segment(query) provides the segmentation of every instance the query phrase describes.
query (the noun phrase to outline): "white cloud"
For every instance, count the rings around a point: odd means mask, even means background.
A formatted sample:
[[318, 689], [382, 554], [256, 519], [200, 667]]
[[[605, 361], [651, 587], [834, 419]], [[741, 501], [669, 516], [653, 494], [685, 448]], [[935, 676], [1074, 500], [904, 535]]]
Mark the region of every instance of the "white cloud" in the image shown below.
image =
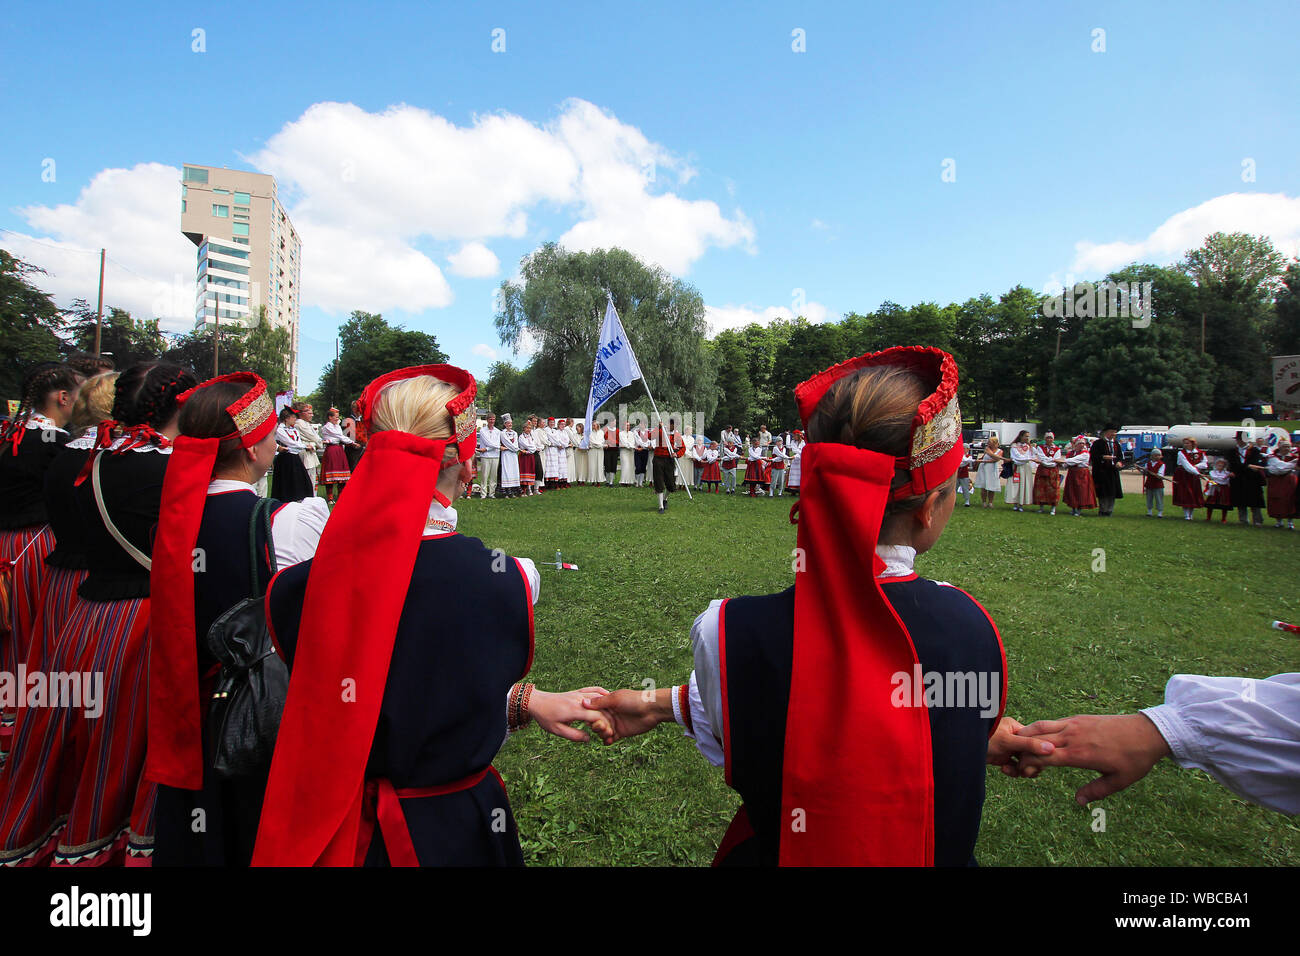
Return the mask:
[[[481, 115], [463, 127], [424, 109], [401, 104], [373, 114], [348, 103], [317, 103], [280, 129], [248, 160], [251, 168], [277, 176], [281, 196], [303, 240], [303, 304], [338, 314], [355, 309], [417, 311], [450, 305], [455, 295], [441, 267], [421, 248], [427, 242], [460, 244], [446, 259], [451, 274], [475, 279], [496, 276], [501, 264], [487, 243], [496, 238], [522, 239], [539, 233], [534, 215], [561, 216], [564, 244], [581, 251], [616, 244], [682, 275], [711, 247], [753, 248], [754, 228], [741, 210], [727, 215], [712, 200], [684, 198], [673, 191], [696, 177], [693, 167], [615, 116], [584, 100], [567, 100], [551, 120], [539, 124], [508, 113]], [[14, 254], [51, 272], [42, 283], [64, 305], [77, 296], [95, 299], [100, 245], [109, 249], [105, 301], [140, 315], [159, 315], [171, 329], [190, 329], [193, 324], [195, 249], [180, 233], [180, 169], [154, 163], [97, 173], [73, 204], [19, 208], [31, 233], [0, 239]]]
[[486, 344], [481, 343], [473, 346], [471, 350], [472, 354], [483, 357], [491, 361], [495, 361], [498, 355], [497, 350]]
[[458, 276], [469, 278], [490, 278], [498, 273], [500, 266], [499, 258], [482, 242], [470, 242], [461, 247], [459, 251], [448, 256], [452, 273]]
[[11, 253], [48, 271], [49, 275], [36, 277], [36, 285], [51, 294], [60, 305], [70, 305], [73, 298], [82, 297], [93, 305], [98, 295], [99, 248], [107, 249], [104, 296], [105, 308], [120, 307], [139, 317], [162, 317], [163, 327], [173, 331], [188, 330], [194, 326], [196, 247], [180, 233], [180, 169], [150, 162], [127, 169], [113, 168], [102, 170], [82, 190], [74, 203], [54, 206], [32, 205], [15, 210], [26, 220], [35, 235], [4, 233], [0, 240]]
[[739, 329], [751, 324], [767, 325], [778, 319], [788, 320], [801, 316], [814, 323], [824, 322], [829, 316], [829, 310], [822, 304], [809, 301], [796, 311], [784, 306], [771, 306], [761, 309], [746, 305], [740, 306], [729, 305], [721, 307], [706, 306], [706, 321], [710, 338], [727, 329]]
[[[1169, 264], [1178, 260], [1188, 251], [1202, 245], [1206, 237], [1215, 232], [1241, 232], [1268, 237], [1284, 256], [1292, 257], [1300, 253], [1300, 198], [1291, 198], [1284, 194], [1232, 193], [1216, 197], [1177, 213], [1167, 219], [1145, 238], [1134, 242], [1120, 241], [1096, 243], [1085, 240], [1077, 242], [1071, 272], [1089, 276], [1100, 276], [1135, 261]], [[1060, 285], [1050, 279], [1048, 285]]]

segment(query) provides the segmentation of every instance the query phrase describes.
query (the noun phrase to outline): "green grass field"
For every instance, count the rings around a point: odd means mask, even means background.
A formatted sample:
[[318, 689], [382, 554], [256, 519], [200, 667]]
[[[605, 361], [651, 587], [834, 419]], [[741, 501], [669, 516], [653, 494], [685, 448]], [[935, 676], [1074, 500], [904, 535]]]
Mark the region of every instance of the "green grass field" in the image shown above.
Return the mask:
[[[1147, 519], [1141, 498], [1128, 494], [1110, 519], [1013, 513], [1005, 503], [993, 511], [958, 506], [943, 539], [917, 563], [920, 574], [960, 585], [979, 599], [999, 623], [1009, 661], [1008, 714], [1024, 721], [1082, 713], [1121, 713], [1162, 702], [1165, 681], [1180, 672], [1261, 677], [1300, 666], [1300, 641], [1268, 627], [1271, 619], [1300, 620], [1300, 532], [1248, 528], [1176, 518]], [[683, 681], [691, 670], [689, 625], [712, 598], [772, 592], [790, 586], [795, 529], [786, 519], [792, 498], [753, 500], [736, 496], [674, 494], [668, 513], [657, 515], [652, 490], [574, 488], [528, 500], [458, 502], [462, 530], [512, 554], [553, 561], [556, 549], [580, 571], [541, 569], [543, 584], [536, 614], [536, 658], [531, 679], [544, 689], [641, 687], [647, 677], [661, 686]], [[508, 785], [528, 863], [544, 865], [707, 865], [740, 799], [676, 727], [666, 726], [615, 746], [573, 745], [532, 728], [510, 741], [496, 762]], [[1300, 863], [1300, 822], [1243, 802], [1205, 775], [1164, 761], [1145, 780], [1097, 805], [1106, 809], [1105, 832], [1093, 832], [1094, 815], [1073, 803], [1073, 791], [1092, 774], [1072, 769], [1048, 771], [1036, 780], [1012, 780], [991, 768], [977, 857], [983, 865], [1295, 865]], [[1105, 571], [1093, 572], [1097, 548], [1105, 550]]]

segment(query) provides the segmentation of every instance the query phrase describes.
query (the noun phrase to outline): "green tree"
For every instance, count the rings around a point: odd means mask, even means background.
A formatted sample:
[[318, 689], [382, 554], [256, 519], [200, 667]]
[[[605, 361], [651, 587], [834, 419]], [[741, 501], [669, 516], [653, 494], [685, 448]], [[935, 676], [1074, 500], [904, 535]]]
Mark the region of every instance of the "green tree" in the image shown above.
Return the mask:
[[[161, 357], [165, 361], [177, 364], [192, 370], [200, 380], [205, 380], [213, 375], [214, 328], [208, 327], [177, 336]], [[246, 341], [244, 331], [232, 324], [222, 324], [218, 337], [218, 370], [220, 374], [247, 369], [248, 365], [245, 350]]]
[[1232, 417], [1240, 414], [1241, 407], [1270, 392], [1270, 376], [1264, 339], [1265, 329], [1273, 317], [1272, 300], [1282, 286], [1285, 261], [1265, 236], [1253, 237], [1243, 233], [1211, 234], [1199, 249], [1189, 251], [1178, 266], [1197, 287], [1196, 307], [1204, 329], [1204, 351], [1214, 356], [1216, 363], [1213, 406], [1216, 414]]
[[275, 328], [268, 319], [265, 304], [258, 307], [257, 324], [244, 333], [245, 368], [258, 374], [265, 380], [273, 394], [287, 390], [290, 384], [291, 336], [288, 327]]
[[[629, 252], [618, 248], [588, 252], [569, 252], [549, 242], [521, 260], [520, 283], [504, 282], [500, 291], [501, 308], [494, 320], [504, 344], [516, 349], [526, 336], [540, 347], [529, 366], [528, 380], [554, 384], [554, 393], [537, 395], [558, 408], [585, 409], [595, 353], [608, 293], [612, 295], [621, 320], [661, 411], [699, 411], [710, 421], [716, 404], [715, 369], [705, 345], [704, 303], [697, 290], [657, 267], [646, 265]], [[615, 401], [630, 404], [644, 398], [644, 384], [639, 381], [617, 395]]]
[[706, 429], [715, 439], [724, 427], [735, 426], [743, 430], [754, 430], [758, 424], [755, 408], [755, 391], [750, 378], [750, 360], [745, 341], [737, 330], [728, 329], [718, 333], [709, 345], [717, 371], [716, 376], [717, 401], [712, 420], [706, 423]]
[[380, 315], [357, 310], [339, 329], [340, 353], [337, 362], [329, 362], [322, 371], [317, 390], [327, 404], [337, 407], [345, 414], [368, 383], [380, 375], [398, 368], [417, 365], [447, 363], [448, 357], [439, 347], [435, 336], [390, 324]]
[[[167, 342], [160, 329], [158, 319], [136, 319], [123, 309], [110, 306], [103, 318], [100, 339], [100, 351], [111, 356], [117, 369], [123, 370], [135, 364], [159, 358], [167, 350]], [[66, 343], [67, 351], [95, 352], [97, 309], [90, 307], [86, 300], [78, 298], [66, 312], [71, 339]]]
[[1267, 340], [1270, 355], [1285, 355], [1300, 354], [1300, 262], [1291, 262], [1283, 279], [1283, 286], [1277, 296], [1274, 306], [1274, 314], [1269, 326]]
[[23, 380], [31, 367], [42, 362], [59, 360], [61, 343], [60, 335], [67, 321], [51, 297], [33, 284], [32, 277], [46, 274], [44, 270], [23, 261], [0, 248], [0, 343], [0, 398], [20, 399]]
[[801, 421], [794, 398], [794, 388], [803, 381], [830, 366], [853, 356], [845, 350], [843, 331], [839, 323], [811, 323], [802, 317], [793, 323], [786, 347], [778, 354], [772, 376], [772, 387], [776, 399], [771, 415], [764, 420], [771, 430], [798, 427]]
[[1060, 396], [1060, 418], [1052, 423], [1057, 431], [1098, 430], [1109, 421], [1121, 424], [1135, 422], [1169, 424], [1206, 419], [1211, 403], [1214, 361], [1188, 345], [1176, 325], [1153, 320], [1148, 328], [1133, 328], [1131, 316], [1089, 317], [1075, 342], [1063, 352], [1057, 363], [1057, 386]]

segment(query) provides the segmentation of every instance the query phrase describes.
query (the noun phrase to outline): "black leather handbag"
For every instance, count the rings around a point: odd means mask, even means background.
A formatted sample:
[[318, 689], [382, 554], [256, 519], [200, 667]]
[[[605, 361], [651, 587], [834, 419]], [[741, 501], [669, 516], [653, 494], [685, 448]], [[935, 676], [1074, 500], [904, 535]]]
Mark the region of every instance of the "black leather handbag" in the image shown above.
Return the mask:
[[206, 720], [205, 737], [208, 742], [208, 763], [218, 778], [231, 779], [268, 773], [287, 693], [289, 674], [287, 665], [276, 651], [266, 620], [263, 597], [259, 593], [256, 528], [259, 520], [264, 523], [270, 572], [274, 576], [276, 565], [270, 527], [271, 500], [261, 498], [255, 506], [249, 524], [249, 542], [252, 596], [234, 605], [213, 622], [206, 635], [206, 647], [221, 665]]

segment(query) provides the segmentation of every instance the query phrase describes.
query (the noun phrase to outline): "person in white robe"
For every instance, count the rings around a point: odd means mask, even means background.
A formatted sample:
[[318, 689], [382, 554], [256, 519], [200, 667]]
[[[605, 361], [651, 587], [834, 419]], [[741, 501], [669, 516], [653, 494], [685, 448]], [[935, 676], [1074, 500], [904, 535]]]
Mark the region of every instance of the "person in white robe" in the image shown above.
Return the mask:
[[587, 437], [585, 433], [585, 421], [571, 420], [568, 430], [571, 445], [569, 463], [571, 480], [578, 485], [583, 485], [586, 481], [588, 450], [589, 446]]
[[1025, 506], [1033, 503], [1033, 483], [1034, 455], [1028, 431], [1022, 431], [1014, 442], [1009, 446], [1010, 456], [1014, 470], [1013, 475], [1007, 482], [1005, 489], [1006, 502], [1013, 505], [1013, 511], [1024, 512]]
[[787, 479], [787, 488], [797, 495], [801, 481], [801, 453], [806, 443], [802, 432], [796, 429], [792, 432], [790, 441], [787, 445], [787, 449], [791, 456], [789, 472]]
[[695, 440], [695, 436], [687, 434], [685, 438], [687, 449], [686, 454], [682, 460], [682, 467], [689, 485], [696, 488], [700, 488], [700, 478], [703, 467], [703, 445]]
[[619, 432], [619, 485], [624, 486], [632, 486], [634, 482], [634, 454], [637, 444], [635, 429], [625, 428]]
[[559, 487], [568, 488], [571, 480], [573, 463], [572, 458], [572, 448], [567, 419], [560, 419], [558, 426], [554, 431], [554, 440], [559, 449], [558, 466], [558, 473]]
[[[520, 467], [522, 494], [526, 496], [534, 496], [537, 492], [538, 477], [536, 473], [536, 456], [538, 449], [536, 438], [536, 433], [533, 429], [534, 421], [531, 417], [525, 423], [523, 432], [519, 433], [517, 440], [519, 451], [517, 458]], [[531, 475], [530, 479], [525, 481], [523, 475]]]
[[513, 429], [512, 416], [505, 413], [502, 417], [504, 427], [500, 433], [500, 457], [499, 486], [503, 497], [511, 498], [520, 496], [520, 476], [518, 456], [520, 449], [517, 433]]
[[595, 486], [602, 484], [603, 460], [605, 441], [602, 429], [594, 423], [591, 432], [587, 439], [587, 467], [585, 482], [590, 485]]

